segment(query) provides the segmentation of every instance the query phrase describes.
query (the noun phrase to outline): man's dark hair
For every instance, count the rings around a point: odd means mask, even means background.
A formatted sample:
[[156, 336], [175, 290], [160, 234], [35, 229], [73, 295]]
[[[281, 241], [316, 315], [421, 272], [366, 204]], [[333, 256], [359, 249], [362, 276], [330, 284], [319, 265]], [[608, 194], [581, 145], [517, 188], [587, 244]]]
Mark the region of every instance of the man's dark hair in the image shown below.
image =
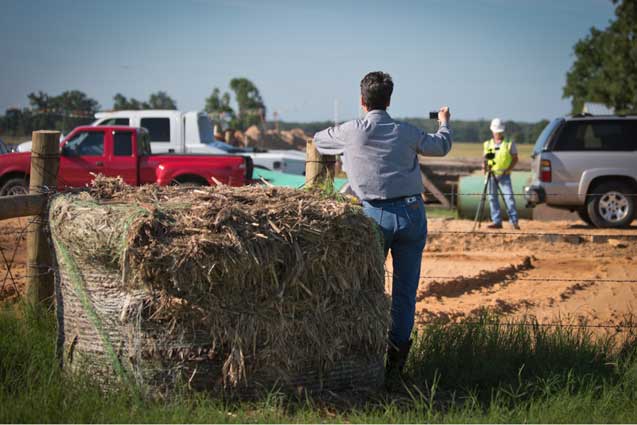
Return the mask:
[[360, 85], [363, 102], [369, 111], [378, 109], [385, 110], [389, 104], [393, 89], [393, 82], [391, 77], [389, 74], [379, 71], [368, 73], [361, 81]]

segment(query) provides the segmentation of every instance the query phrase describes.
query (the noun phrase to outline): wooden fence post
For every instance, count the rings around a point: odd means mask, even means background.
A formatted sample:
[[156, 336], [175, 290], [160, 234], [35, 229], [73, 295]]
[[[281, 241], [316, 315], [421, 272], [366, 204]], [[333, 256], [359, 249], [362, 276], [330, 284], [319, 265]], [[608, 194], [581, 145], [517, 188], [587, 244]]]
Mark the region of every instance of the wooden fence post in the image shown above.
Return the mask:
[[[52, 265], [52, 256], [47, 233], [48, 212], [45, 207], [40, 214], [34, 218], [29, 225], [27, 237], [27, 282], [26, 295], [28, 302], [34, 305], [52, 298], [54, 291], [54, 275], [50, 269]], [[32, 144], [30, 182], [30, 194], [46, 194], [56, 189], [59, 163], [59, 141], [60, 133], [56, 131], [33, 131], [32, 136]]]
[[313, 187], [328, 183], [333, 183], [335, 175], [335, 171], [336, 157], [333, 155], [321, 155], [316, 148], [315, 144], [312, 139], [308, 139], [306, 147], [306, 174], [305, 187]]

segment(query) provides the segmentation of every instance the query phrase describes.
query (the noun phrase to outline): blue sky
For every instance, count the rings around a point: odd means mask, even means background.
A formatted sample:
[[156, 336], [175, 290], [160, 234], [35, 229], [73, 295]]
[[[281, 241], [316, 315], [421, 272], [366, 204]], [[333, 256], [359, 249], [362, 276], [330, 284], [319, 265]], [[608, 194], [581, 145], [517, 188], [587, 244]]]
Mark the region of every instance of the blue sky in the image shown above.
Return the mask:
[[561, 98], [565, 75], [573, 61], [572, 46], [594, 26], [604, 29], [614, 14], [609, 0], [394, 0], [390, 1], [212, 0], [119, 0], [99, 1], [77, 0], [0, 0], [0, 112], [11, 106], [28, 106], [27, 93], [41, 90], [53, 95], [69, 89], [80, 89], [99, 101], [103, 109], [110, 109], [115, 92], [143, 100], [158, 89], [167, 91], [183, 110], [203, 109], [204, 101], [215, 86], [225, 91], [231, 78], [240, 76], [249, 78], [259, 87], [270, 114], [276, 109], [283, 120], [332, 120], [336, 100], [341, 121], [358, 115], [358, 83], [367, 71], [383, 70], [394, 76], [395, 88], [390, 113], [396, 117], [423, 116], [443, 103], [450, 106], [455, 119], [494, 118], [533, 121], [569, 113], [570, 101]]

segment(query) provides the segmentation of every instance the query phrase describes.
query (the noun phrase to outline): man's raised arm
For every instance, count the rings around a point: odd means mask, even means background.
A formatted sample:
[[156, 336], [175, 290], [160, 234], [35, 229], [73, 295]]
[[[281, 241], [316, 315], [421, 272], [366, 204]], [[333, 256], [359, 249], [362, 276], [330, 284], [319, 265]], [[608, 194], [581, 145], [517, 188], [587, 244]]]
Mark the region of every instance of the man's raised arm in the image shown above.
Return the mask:
[[341, 155], [344, 150], [346, 139], [346, 134], [348, 123], [343, 123], [343, 124], [328, 128], [318, 132], [314, 135], [314, 142], [319, 153], [323, 155]]
[[419, 154], [427, 156], [444, 156], [451, 150], [452, 144], [451, 130], [450, 130], [449, 125], [450, 115], [448, 107], [441, 107], [438, 115], [440, 126], [437, 132], [432, 134], [426, 133], [421, 131], [418, 143], [417, 150]]

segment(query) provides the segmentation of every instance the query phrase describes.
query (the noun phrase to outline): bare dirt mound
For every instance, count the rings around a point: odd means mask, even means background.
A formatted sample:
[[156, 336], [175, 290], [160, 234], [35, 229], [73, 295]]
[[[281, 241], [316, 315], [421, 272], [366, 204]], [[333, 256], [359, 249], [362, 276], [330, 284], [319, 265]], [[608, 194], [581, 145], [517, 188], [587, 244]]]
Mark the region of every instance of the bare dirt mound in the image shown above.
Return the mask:
[[307, 140], [311, 137], [299, 128], [288, 130], [274, 131], [276, 130], [268, 130], [264, 132], [255, 126], [251, 126], [246, 131], [244, 135], [244, 145], [246, 146], [274, 150], [282, 150], [293, 149], [303, 151], [306, 149]]

